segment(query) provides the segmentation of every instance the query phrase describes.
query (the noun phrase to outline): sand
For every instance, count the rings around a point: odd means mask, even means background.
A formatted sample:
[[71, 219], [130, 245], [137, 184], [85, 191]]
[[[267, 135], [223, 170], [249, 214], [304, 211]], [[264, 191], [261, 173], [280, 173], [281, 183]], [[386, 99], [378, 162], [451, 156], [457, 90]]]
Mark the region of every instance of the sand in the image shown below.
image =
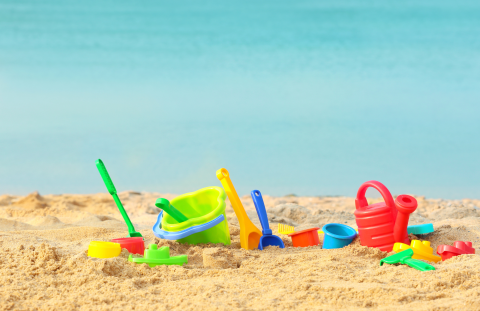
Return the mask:
[[[361, 246], [358, 239], [344, 249], [322, 250], [320, 246], [305, 248], [292, 248], [289, 237], [281, 236], [286, 244], [286, 249], [270, 247], [263, 251], [247, 251], [240, 248], [238, 222], [231, 206], [227, 202], [227, 216], [233, 245], [184, 245], [155, 238], [151, 229], [159, 211], [153, 204], [158, 197], [175, 198], [171, 194], [128, 192], [119, 194], [137, 230], [143, 234], [147, 243], [170, 246], [171, 255], [188, 254], [188, 266], [159, 266], [152, 268], [127, 262], [128, 252], [124, 250], [119, 257], [110, 259], [97, 259], [86, 256], [89, 241], [103, 241], [126, 236], [126, 227], [110, 195], [106, 194], [84, 195], [41, 195], [35, 192], [24, 197], [0, 195], [0, 310], [168, 310], [275, 310], [284, 309], [307, 310], [356, 310], [360, 309], [405, 310], [480, 310], [480, 255], [463, 255], [435, 264], [436, 271], [421, 272], [404, 265], [379, 265], [379, 260], [391, 254], [375, 249]], [[431, 241], [434, 250], [440, 244], [451, 244], [456, 240], [471, 241], [480, 254], [480, 200], [469, 199], [454, 201], [416, 197], [420, 206], [411, 218], [410, 225], [433, 222], [436, 232], [411, 238]], [[333, 222], [355, 226], [353, 197], [264, 197], [272, 229], [276, 234], [277, 222], [292, 225], [298, 230]], [[251, 199], [245, 195], [242, 200], [252, 221], [260, 227]], [[369, 199], [370, 203], [380, 199]]]

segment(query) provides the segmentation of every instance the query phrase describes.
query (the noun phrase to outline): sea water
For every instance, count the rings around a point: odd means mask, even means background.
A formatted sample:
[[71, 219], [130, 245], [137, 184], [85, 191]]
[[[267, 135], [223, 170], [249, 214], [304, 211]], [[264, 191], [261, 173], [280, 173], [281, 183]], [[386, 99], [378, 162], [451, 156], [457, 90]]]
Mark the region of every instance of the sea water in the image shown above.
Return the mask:
[[0, 193], [25, 194], [35, 190], [45, 193], [96, 193], [107, 191], [95, 167], [96, 158], [103, 160], [118, 190], [156, 191], [181, 194], [212, 185], [221, 186], [214, 173], [221, 167], [227, 168], [239, 193], [243, 195], [254, 189], [273, 195], [354, 195], [362, 182], [373, 179], [383, 182], [394, 194], [406, 193], [446, 198], [480, 197], [480, 39], [480, 1], [347, 1], [272, 0], [254, 1], [194, 0], [170, 1], [104, 1], [2, 0], [0, 4]]

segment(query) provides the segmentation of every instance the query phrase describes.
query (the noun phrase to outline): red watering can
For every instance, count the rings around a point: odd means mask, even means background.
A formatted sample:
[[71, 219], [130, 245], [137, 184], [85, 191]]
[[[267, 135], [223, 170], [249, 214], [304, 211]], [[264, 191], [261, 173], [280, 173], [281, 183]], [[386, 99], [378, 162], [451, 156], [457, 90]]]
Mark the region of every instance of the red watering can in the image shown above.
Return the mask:
[[[356, 208], [355, 214], [361, 245], [378, 248], [383, 251], [392, 251], [394, 243], [398, 242], [406, 244], [410, 244], [407, 231], [409, 215], [415, 211], [417, 207], [417, 203], [416, 199], [408, 195], [401, 195], [397, 197], [395, 201], [387, 188], [381, 183], [377, 181], [367, 181], [359, 188], [355, 202]], [[376, 189], [380, 193], [384, 200], [384, 202], [377, 203], [369, 205], [365, 197], [366, 192], [369, 187]]]

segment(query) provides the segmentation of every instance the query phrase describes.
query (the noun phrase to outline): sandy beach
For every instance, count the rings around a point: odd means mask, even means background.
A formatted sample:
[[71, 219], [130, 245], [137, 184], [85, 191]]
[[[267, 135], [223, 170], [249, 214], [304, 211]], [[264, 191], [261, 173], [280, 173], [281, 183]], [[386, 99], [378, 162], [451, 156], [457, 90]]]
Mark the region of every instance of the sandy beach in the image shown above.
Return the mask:
[[[480, 200], [465, 199], [453, 201], [416, 196], [420, 207], [411, 215], [410, 224], [434, 223], [435, 233], [410, 238], [430, 241], [433, 249], [442, 244], [452, 245], [454, 241], [471, 241], [477, 250], [477, 255], [464, 255], [434, 264], [436, 271], [421, 272], [404, 265], [379, 265], [379, 260], [390, 254], [377, 249], [361, 246], [358, 239], [344, 249], [322, 250], [321, 246], [305, 248], [293, 248], [289, 236], [280, 235], [286, 244], [285, 250], [269, 246], [265, 251], [240, 249], [238, 221], [228, 201], [226, 210], [232, 241], [231, 246], [215, 245], [185, 245], [156, 238], [151, 229], [160, 210], [153, 205], [157, 197], [172, 199], [177, 195], [126, 191], [119, 195], [137, 230], [144, 236], [146, 244], [155, 243], [161, 246], [170, 245], [171, 255], [188, 255], [188, 264], [184, 266], [159, 266], [152, 268], [127, 262], [128, 252], [124, 249], [119, 257], [108, 259], [97, 259], [86, 256], [90, 241], [105, 241], [126, 236], [126, 226], [109, 194], [77, 195], [42, 195], [36, 192], [24, 197], [7, 195], [0, 195], [0, 310], [144, 310], [265, 310], [291, 309], [300, 310], [351, 310], [364, 308], [418, 310], [480, 310]], [[264, 195], [271, 228], [277, 233], [277, 223], [292, 225], [299, 230], [334, 222], [356, 227], [354, 215], [354, 199], [347, 197], [272, 197]], [[260, 227], [250, 196], [243, 196], [242, 201], [252, 221]], [[381, 199], [369, 199], [370, 204]]]

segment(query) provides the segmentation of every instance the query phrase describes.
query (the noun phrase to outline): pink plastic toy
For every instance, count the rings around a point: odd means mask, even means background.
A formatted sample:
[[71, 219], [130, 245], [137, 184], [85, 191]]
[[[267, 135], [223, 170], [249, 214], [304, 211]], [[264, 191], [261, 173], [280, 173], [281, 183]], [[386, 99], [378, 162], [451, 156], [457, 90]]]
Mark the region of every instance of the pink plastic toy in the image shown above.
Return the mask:
[[[356, 208], [355, 214], [361, 245], [378, 248], [383, 251], [392, 251], [394, 243], [398, 242], [406, 244], [410, 244], [407, 231], [409, 215], [415, 211], [417, 207], [417, 203], [416, 199], [408, 195], [401, 195], [394, 201], [392, 195], [384, 185], [377, 181], [367, 181], [359, 188], [355, 202]], [[377, 203], [369, 205], [364, 195], [369, 187], [376, 189], [382, 195], [384, 202]]]
[[121, 248], [127, 249], [131, 254], [139, 254], [143, 255], [144, 253], [145, 247], [144, 242], [142, 237], [128, 237], [126, 238], [122, 238], [112, 239], [111, 242], [118, 243], [120, 244]]
[[453, 257], [456, 256], [464, 254], [475, 254], [475, 250], [472, 246], [472, 242], [466, 241], [465, 242], [461, 241], [458, 241], [454, 242], [453, 246], [447, 245], [439, 245], [437, 249], [437, 253], [442, 257], [442, 261], [444, 261]]

